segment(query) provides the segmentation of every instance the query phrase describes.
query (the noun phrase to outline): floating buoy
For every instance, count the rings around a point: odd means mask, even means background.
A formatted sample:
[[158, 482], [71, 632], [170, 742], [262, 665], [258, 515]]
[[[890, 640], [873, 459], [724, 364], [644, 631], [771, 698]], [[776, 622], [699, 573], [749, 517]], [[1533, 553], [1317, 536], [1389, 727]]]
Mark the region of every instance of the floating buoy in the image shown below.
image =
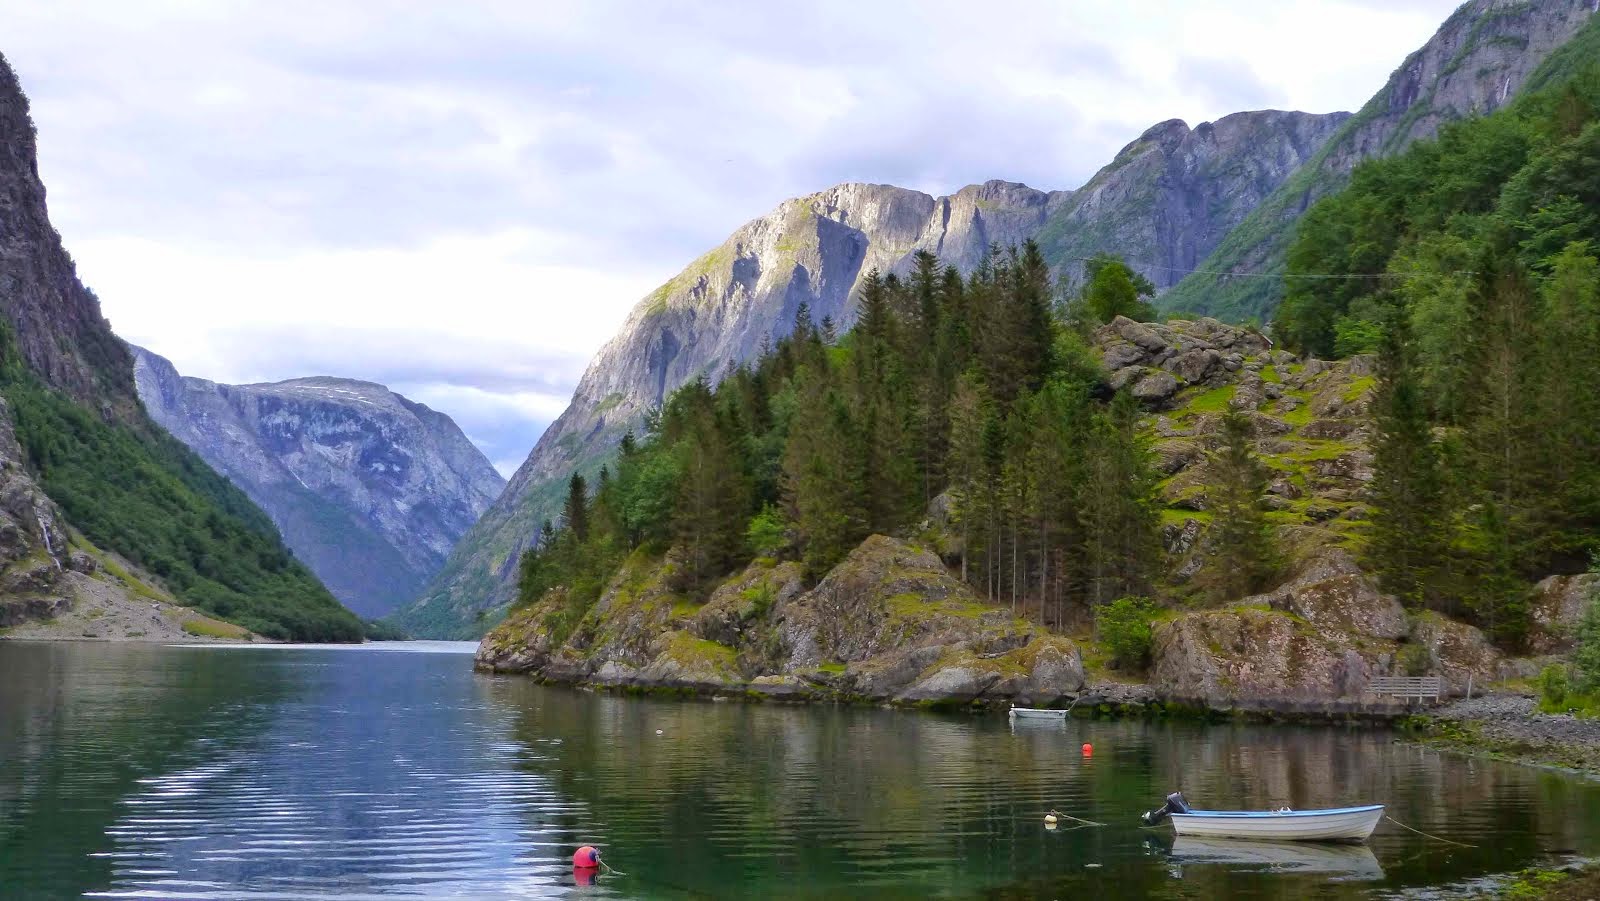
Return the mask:
[[1058, 827], [1055, 822], [1047, 822], [1044, 827], [1046, 831], [1057, 831]]
[[1092, 756], [1093, 750], [1093, 746], [1089, 743], [1084, 743], [1081, 748], [1083, 756]]
[[1057, 824], [1058, 820], [1054, 812], [1053, 811], [1044, 817], [1044, 823], [1048, 828], [1052, 828]]
[[585, 845], [579, 848], [573, 855], [573, 868], [582, 870], [597, 869], [601, 866], [599, 851], [593, 847]]
[[655, 734], [659, 735], [663, 735], [663, 730], [658, 729]]

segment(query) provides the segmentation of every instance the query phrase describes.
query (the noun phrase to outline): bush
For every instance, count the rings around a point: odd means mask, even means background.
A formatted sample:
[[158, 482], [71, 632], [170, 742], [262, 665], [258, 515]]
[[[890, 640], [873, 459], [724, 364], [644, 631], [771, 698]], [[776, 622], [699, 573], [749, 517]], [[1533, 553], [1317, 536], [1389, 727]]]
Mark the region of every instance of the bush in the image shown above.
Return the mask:
[[1150, 600], [1144, 598], [1124, 597], [1100, 608], [1095, 615], [1095, 629], [1097, 638], [1110, 654], [1112, 665], [1118, 668], [1141, 669], [1148, 664], [1152, 645], [1152, 633], [1151, 622], [1158, 610]]
[[775, 558], [789, 544], [787, 532], [788, 524], [783, 516], [774, 506], [769, 503], [763, 507], [762, 511], [750, 520], [746, 530], [746, 541], [749, 548], [757, 557]]
[[1548, 713], [1565, 712], [1569, 689], [1567, 667], [1559, 664], [1550, 664], [1542, 670], [1539, 677], [1540, 699], [1539, 709]]
[[1416, 677], [1425, 675], [1430, 671], [1432, 664], [1432, 657], [1427, 647], [1420, 644], [1408, 644], [1401, 649], [1398, 655], [1398, 662], [1403, 672], [1408, 676]]

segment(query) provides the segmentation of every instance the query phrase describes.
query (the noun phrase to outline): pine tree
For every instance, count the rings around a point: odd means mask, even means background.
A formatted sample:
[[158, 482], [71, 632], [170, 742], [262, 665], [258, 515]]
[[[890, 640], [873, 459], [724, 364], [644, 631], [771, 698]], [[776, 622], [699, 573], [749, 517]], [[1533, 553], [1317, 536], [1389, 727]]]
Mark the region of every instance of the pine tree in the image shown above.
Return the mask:
[[1545, 458], [1540, 465], [1551, 486], [1548, 504], [1540, 510], [1541, 529], [1550, 535], [1553, 553], [1580, 561], [1594, 541], [1595, 526], [1600, 523], [1600, 276], [1600, 264], [1584, 244], [1572, 244], [1552, 261], [1551, 274], [1545, 283], [1538, 330], [1537, 389], [1533, 397], [1541, 439], [1539, 443]]
[[1477, 616], [1488, 631], [1505, 644], [1516, 644], [1526, 629], [1525, 591], [1519, 577], [1532, 575], [1544, 567], [1548, 536], [1538, 527], [1553, 487], [1540, 465], [1548, 461], [1542, 424], [1535, 415], [1534, 391], [1538, 390], [1536, 308], [1527, 273], [1518, 267], [1492, 263], [1486, 266], [1472, 349], [1475, 379], [1464, 434], [1477, 515], [1477, 548], [1480, 571], [1475, 579]]
[[1374, 474], [1370, 488], [1372, 535], [1365, 554], [1386, 588], [1411, 606], [1424, 606], [1440, 594], [1439, 571], [1450, 551], [1440, 458], [1417, 377], [1410, 335], [1404, 318], [1397, 317], [1387, 330], [1378, 361], [1378, 384], [1370, 404], [1374, 423]]
[[1149, 569], [1159, 552], [1159, 517], [1155, 491], [1156, 482], [1148, 441], [1138, 430], [1138, 402], [1127, 392], [1119, 392], [1109, 407], [1092, 417], [1081, 505], [1085, 578], [1089, 603], [1096, 605], [1107, 603], [1121, 596], [1147, 594]]
[[1263, 503], [1268, 483], [1268, 472], [1256, 457], [1253, 444], [1253, 426], [1248, 416], [1237, 411], [1230, 411], [1222, 417], [1221, 446], [1208, 457], [1208, 506], [1213, 515], [1212, 538], [1215, 554], [1210, 563], [1209, 581], [1215, 595], [1222, 599], [1243, 597], [1263, 589], [1276, 571], [1279, 559], [1274, 532], [1266, 518]]
[[569, 481], [569, 486], [563, 509], [563, 530], [580, 542], [587, 538], [589, 529], [589, 507], [586, 481], [580, 473], [574, 472]]

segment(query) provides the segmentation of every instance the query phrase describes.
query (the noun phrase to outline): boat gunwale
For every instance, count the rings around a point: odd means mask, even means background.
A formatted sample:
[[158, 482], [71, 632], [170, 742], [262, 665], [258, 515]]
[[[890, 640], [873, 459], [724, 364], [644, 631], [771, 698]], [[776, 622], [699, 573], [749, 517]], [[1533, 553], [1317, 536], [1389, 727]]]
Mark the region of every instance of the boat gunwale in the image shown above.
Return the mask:
[[1383, 810], [1386, 805], [1376, 804], [1355, 807], [1306, 810], [1274, 811], [1227, 811], [1191, 810], [1186, 813], [1170, 813], [1173, 818], [1187, 817], [1202, 818], [1304, 818], [1324, 816], [1357, 814]]

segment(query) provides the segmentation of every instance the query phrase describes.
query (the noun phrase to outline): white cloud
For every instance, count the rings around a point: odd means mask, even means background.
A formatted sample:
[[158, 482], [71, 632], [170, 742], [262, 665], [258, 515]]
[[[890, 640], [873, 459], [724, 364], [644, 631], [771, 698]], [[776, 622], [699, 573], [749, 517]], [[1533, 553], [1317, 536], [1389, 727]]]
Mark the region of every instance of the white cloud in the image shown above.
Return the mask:
[[483, 1], [442, 5], [347, 2], [189, 3], [178, 0], [0, 0], [5, 51], [32, 99], [54, 220], [120, 333], [173, 359], [182, 372], [230, 382], [324, 373], [383, 380], [456, 417], [500, 465], [523, 455], [569, 393], [583, 365], [637, 299], [737, 226], [786, 198], [847, 180], [892, 182], [937, 193], [996, 176], [1050, 188], [1076, 187], [1151, 123], [1176, 117], [1196, 123], [1269, 102], [1312, 111], [1357, 108], [1451, 11], [1455, 0], [1286, 2], [996, 3], [832, 0], [786, 5]]

